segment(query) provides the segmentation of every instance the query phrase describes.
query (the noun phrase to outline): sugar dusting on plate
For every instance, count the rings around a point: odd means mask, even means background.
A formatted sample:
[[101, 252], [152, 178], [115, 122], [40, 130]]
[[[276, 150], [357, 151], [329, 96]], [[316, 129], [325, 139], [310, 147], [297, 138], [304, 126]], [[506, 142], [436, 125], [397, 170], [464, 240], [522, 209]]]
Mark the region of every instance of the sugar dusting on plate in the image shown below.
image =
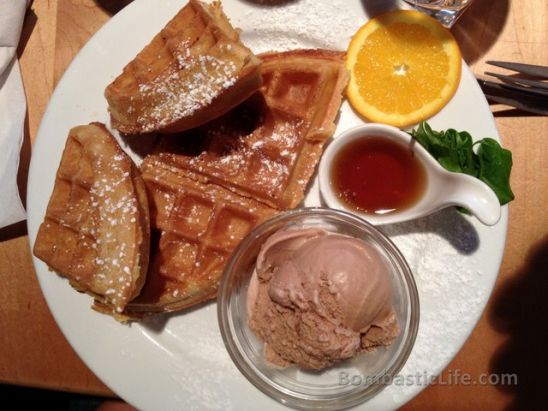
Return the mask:
[[[231, 18], [235, 26], [250, 25], [242, 33], [242, 40], [253, 52], [258, 53], [275, 50], [280, 51], [306, 47], [311, 48], [329, 48], [339, 50], [345, 50], [352, 35], [363, 22], [363, 17], [343, 12], [349, 7], [346, 0], [319, 1], [315, 0], [299, 0], [297, 1], [275, 2], [262, 1], [251, 10], [245, 12], [238, 18]], [[329, 25], [322, 24], [326, 19], [329, 15]], [[337, 13], [332, 12], [339, 9]]]
[[[236, 395], [224, 381], [242, 377], [239, 371], [230, 359], [222, 340], [216, 322], [216, 305], [211, 303], [197, 311], [185, 314], [193, 316], [193, 321], [174, 321], [165, 316], [147, 318], [146, 323], [136, 325], [140, 333], [153, 344], [160, 347], [173, 359], [169, 377], [180, 390], [172, 394], [177, 403], [181, 404], [180, 409], [197, 410], [210, 410], [229, 411], [234, 410], [232, 396]], [[160, 346], [156, 334], [149, 329], [163, 329]], [[203, 324], [213, 324], [215, 327], [207, 327]], [[130, 358], [133, 353], [126, 353]], [[209, 389], [215, 385], [215, 390]], [[184, 357], [186, 361], [179, 361]]]
[[414, 275], [419, 293], [420, 307], [420, 319], [419, 330], [413, 350], [408, 360], [399, 374], [402, 377], [415, 376], [418, 372], [422, 377], [414, 377], [399, 385], [396, 379], [393, 385], [387, 388], [396, 402], [403, 400], [416, 391], [417, 385], [424, 387], [441, 372], [440, 366], [445, 364], [455, 354], [463, 335], [477, 316], [477, 307], [482, 305], [486, 297], [484, 291], [476, 287], [476, 280], [481, 273], [476, 267], [473, 255], [479, 245], [479, 236], [468, 218], [460, 214], [454, 209], [447, 209], [428, 217], [401, 224], [383, 227], [382, 230], [393, 240], [407, 260]]

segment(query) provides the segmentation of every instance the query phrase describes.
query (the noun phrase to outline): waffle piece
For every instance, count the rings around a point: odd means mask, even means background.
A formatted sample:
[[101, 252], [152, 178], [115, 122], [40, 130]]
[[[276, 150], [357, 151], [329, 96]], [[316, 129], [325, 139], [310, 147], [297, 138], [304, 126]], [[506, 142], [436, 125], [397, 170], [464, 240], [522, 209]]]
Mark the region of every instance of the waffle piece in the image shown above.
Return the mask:
[[71, 285], [80, 292], [86, 292], [97, 298], [113, 314], [122, 312], [128, 302], [139, 294], [146, 277], [150, 246], [150, 224], [145, 186], [138, 170], [105, 127], [98, 122], [85, 126], [79, 126], [70, 130], [44, 220], [40, 227], [34, 246], [34, 255], [46, 263], [51, 269], [68, 278]]
[[190, 0], [153, 40], [123, 70], [122, 74], [111, 83], [105, 90], [113, 127], [126, 134], [139, 134], [157, 131], [176, 132], [196, 127], [222, 115], [242, 102], [261, 86], [260, 61], [240, 40], [238, 32], [232, 27], [218, 2], [207, 5], [196, 0]]
[[244, 196], [250, 197], [281, 210], [294, 208], [302, 201], [306, 187], [321, 155], [325, 141], [334, 133], [336, 117], [341, 103], [341, 95], [349, 77], [344, 66], [344, 53], [322, 50], [297, 50], [283, 53], [261, 54], [264, 83], [261, 91], [227, 115], [201, 128], [187, 132], [183, 138], [179, 135], [163, 137], [156, 151], [163, 161], [176, 167], [194, 172], [206, 181], [212, 181]]
[[141, 168], [149, 196], [151, 208], [151, 220], [153, 228], [153, 239], [150, 270], [148, 279], [140, 295], [128, 305], [126, 313], [131, 317], [150, 312], [176, 311], [215, 297], [220, 276], [227, 260], [234, 249], [252, 228], [274, 214], [274, 210], [252, 199], [240, 196], [215, 184], [203, 184], [197, 181], [195, 175], [164, 163], [153, 157], [148, 157], [143, 163]]
[[253, 227], [283, 209], [293, 208], [300, 203], [326, 140], [334, 132], [334, 123], [341, 101], [341, 94], [347, 80], [342, 53], [313, 50], [286, 52], [263, 55], [264, 85], [260, 92], [225, 116], [199, 129], [186, 132], [184, 139], [177, 135], [161, 138], [155, 153], [146, 157], [141, 168], [149, 196], [153, 237], [151, 264], [146, 283], [140, 295], [128, 305], [125, 314], [139, 316], [145, 313], [178, 310], [215, 297], [220, 276], [227, 260], [236, 246]]

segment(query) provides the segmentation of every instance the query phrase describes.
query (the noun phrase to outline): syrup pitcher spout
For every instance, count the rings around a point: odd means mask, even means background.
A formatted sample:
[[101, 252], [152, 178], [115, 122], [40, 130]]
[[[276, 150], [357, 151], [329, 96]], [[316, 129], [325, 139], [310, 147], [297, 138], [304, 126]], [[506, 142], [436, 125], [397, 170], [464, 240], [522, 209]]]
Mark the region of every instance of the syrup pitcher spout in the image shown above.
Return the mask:
[[464, 174], [448, 172], [444, 170], [440, 175], [440, 181], [444, 190], [440, 190], [440, 207], [450, 205], [460, 206], [466, 209], [478, 219], [482, 223], [489, 226], [495, 225], [499, 221], [501, 214], [501, 209], [498, 198], [491, 188], [481, 181], [471, 176]]

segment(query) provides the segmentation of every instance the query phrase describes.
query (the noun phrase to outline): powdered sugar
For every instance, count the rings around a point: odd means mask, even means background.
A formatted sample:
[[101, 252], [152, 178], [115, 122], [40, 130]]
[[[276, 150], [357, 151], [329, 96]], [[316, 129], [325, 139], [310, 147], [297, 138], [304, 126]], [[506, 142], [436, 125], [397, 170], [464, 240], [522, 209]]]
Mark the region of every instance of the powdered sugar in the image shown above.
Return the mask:
[[[93, 261], [96, 267], [95, 280], [95, 288], [100, 289], [106, 287], [105, 295], [107, 299], [120, 312], [131, 294], [132, 274], [129, 265], [134, 264], [135, 255], [125, 241], [134, 238], [133, 232], [139, 213], [138, 205], [129, 171], [131, 164], [130, 160], [122, 153], [111, 155], [113, 147], [110, 137], [98, 136], [104, 139], [102, 142], [104, 153], [93, 153], [89, 156], [96, 174], [94, 182], [89, 191], [91, 211], [95, 219], [95, 228], [89, 233], [96, 236], [94, 247], [97, 251], [97, 255]], [[114, 283], [115, 278], [117, 283], [116, 289], [107, 286]], [[108, 167], [102, 165], [108, 162]]]
[[[244, 13], [240, 18], [235, 20], [236, 26], [242, 21], [253, 21], [252, 27], [242, 33], [242, 41], [256, 53], [274, 50], [281, 51], [305, 47], [310, 48], [327, 48], [341, 50], [346, 50], [351, 34], [364, 22], [362, 16], [344, 12], [348, 7], [348, 2], [344, 0], [321, 1], [313, 0], [299, 0], [290, 2], [282, 2], [283, 5], [261, 2], [252, 9]], [[329, 20], [329, 24], [320, 24], [327, 20]], [[339, 11], [334, 13], [334, 9]]]
[[[184, 409], [193, 410], [210, 410], [229, 411], [234, 409], [230, 398], [238, 393], [231, 391], [231, 386], [223, 382], [227, 379], [237, 379], [241, 376], [238, 370], [231, 361], [220, 337], [216, 324], [212, 327], [207, 326], [215, 315], [216, 308], [213, 303], [196, 312], [186, 314], [195, 317], [193, 322], [172, 322], [162, 331], [162, 349], [173, 359], [172, 363], [173, 367], [167, 376], [173, 385], [179, 387], [178, 391], [171, 393], [176, 396], [175, 401], [180, 404], [185, 404]], [[158, 336], [148, 330], [161, 327], [166, 318], [159, 317], [155, 319], [147, 319], [148, 324], [138, 326], [139, 331], [148, 339], [156, 344]], [[205, 389], [211, 385], [216, 386], [215, 390]], [[188, 356], [188, 361], [179, 361], [179, 359]]]
[[[406, 258], [414, 275], [418, 290], [421, 307], [419, 332], [412, 352], [406, 364], [399, 374], [403, 376], [424, 373], [434, 376], [441, 371], [441, 367], [455, 354], [464, 333], [468, 331], [471, 323], [477, 318], [477, 307], [482, 306], [486, 298], [485, 293], [477, 287], [481, 273], [471, 257], [480, 245], [477, 231], [468, 219], [452, 208], [423, 219], [397, 225], [383, 227], [383, 231], [394, 241]], [[388, 388], [396, 403], [416, 391], [419, 381], [403, 386], [392, 386]]]
[[150, 101], [156, 104], [138, 117], [137, 122], [142, 125], [143, 132], [152, 131], [159, 126], [164, 126], [180, 118], [189, 116], [196, 111], [208, 105], [225, 90], [235, 84], [237, 77], [237, 68], [235, 63], [229, 60], [223, 60], [210, 55], [202, 55], [197, 57], [179, 58], [179, 70], [172, 73], [166, 77], [162, 76], [149, 83], [141, 84], [139, 88], [140, 96], [137, 101], [141, 104], [145, 101]]

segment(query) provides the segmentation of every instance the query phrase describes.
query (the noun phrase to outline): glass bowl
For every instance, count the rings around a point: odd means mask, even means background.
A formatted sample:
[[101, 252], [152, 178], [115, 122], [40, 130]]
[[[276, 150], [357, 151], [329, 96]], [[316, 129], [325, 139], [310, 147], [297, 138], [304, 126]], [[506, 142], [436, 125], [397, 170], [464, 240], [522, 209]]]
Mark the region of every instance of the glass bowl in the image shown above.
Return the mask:
[[[401, 253], [387, 237], [366, 221], [347, 212], [325, 208], [306, 208], [280, 214], [256, 227], [239, 245], [226, 266], [220, 286], [218, 301], [218, 319], [224, 343], [234, 363], [252, 384], [272, 398], [286, 405], [300, 409], [341, 409], [356, 405], [372, 397], [390, 383], [405, 363], [411, 351], [417, 334], [419, 319], [419, 303], [417, 290], [411, 270]], [[374, 351], [362, 353], [352, 359], [340, 362], [322, 371], [312, 371], [294, 367], [282, 368], [267, 361], [264, 356], [262, 343], [249, 327], [246, 303], [249, 281], [254, 270], [256, 259], [261, 247], [268, 237], [282, 228], [299, 229], [298, 228], [321, 228], [362, 239], [371, 244], [380, 252], [389, 268], [393, 290], [392, 304], [397, 316], [401, 334], [387, 347], [378, 347]]]

